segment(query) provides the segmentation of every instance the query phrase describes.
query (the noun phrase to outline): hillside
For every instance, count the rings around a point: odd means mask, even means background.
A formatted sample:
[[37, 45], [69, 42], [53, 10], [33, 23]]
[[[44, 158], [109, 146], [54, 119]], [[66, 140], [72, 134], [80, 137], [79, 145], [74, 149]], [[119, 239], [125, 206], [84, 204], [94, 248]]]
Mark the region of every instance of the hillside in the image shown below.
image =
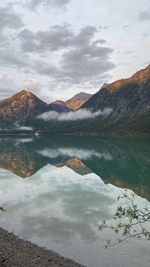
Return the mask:
[[[80, 118], [72, 120], [50, 120], [45, 121], [41, 119], [35, 119], [28, 121], [28, 126], [33, 126], [36, 130], [48, 133], [68, 134], [83, 134], [87, 135], [92, 134], [108, 134], [106, 135], [115, 134], [131, 135], [144, 134], [150, 134], [150, 66], [136, 73], [128, 79], [124, 79], [105, 85], [94, 95], [86, 102], [84, 103], [78, 111], [81, 111]], [[87, 110], [94, 115], [83, 119], [81, 115], [83, 110]], [[108, 109], [112, 111], [105, 116], [101, 115], [101, 111], [103, 112]], [[97, 114], [96, 116], [93, 114]]]
[[103, 87], [89, 100], [84, 104], [82, 105], [81, 109], [89, 109], [94, 112], [100, 109], [103, 110], [106, 108], [111, 108], [112, 112], [109, 116], [105, 121], [105, 125], [100, 125], [96, 119], [97, 126], [101, 128], [106, 129], [111, 127], [111, 129], [116, 131], [121, 130], [125, 131], [128, 130], [135, 132], [150, 132], [150, 125], [149, 121], [150, 115], [150, 65], [144, 69], [139, 71], [129, 78], [120, 80], [107, 85]]
[[[89, 98], [77, 111], [69, 108], [67, 102], [59, 101], [49, 104], [47, 104], [28, 91], [22, 91], [12, 97], [0, 102], [0, 127], [3, 128], [15, 127], [16, 125], [32, 127], [34, 131], [50, 134], [50, 133], [57, 134], [82, 134], [86, 135], [93, 134], [120, 134], [125, 135], [150, 134], [150, 65], [144, 69], [139, 71], [129, 78], [116, 81], [110, 84], [106, 84], [94, 95]], [[87, 96], [83, 92], [81, 94], [74, 96], [75, 101], [80, 101], [81, 97], [85, 100]], [[51, 111], [55, 111], [55, 113], [48, 114]], [[61, 112], [63, 116], [59, 116]], [[44, 116], [41, 114], [46, 113]], [[106, 112], [108, 109], [110, 112]]]
[[52, 104], [48, 104], [46, 103], [30, 92], [25, 90], [23, 90], [9, 98], [0, 101], [0, 128], [9, 128], [16, 127], [20, 125], [22, 126], [22, 123], [26, 120], [30, 120], [40, 114], [52, 110], [58, 112], [58, 113], [71, 111], [70, 110], [70, 109], [66, 107], [63, 107], [60, 103]]
[[64, 103], [68, 106], [67, 107], [71, 109], [76, 110], [81, 107], [84, 103], [90, 99], [92, 95], [84, 92], [79, 92], [81, 93], [77, 94], [67, 101]]
[[91, 98], [92, 94], [90, 94], [83, 92], [81, 92], [75, 95], [70, 99], [66, 101], [58, 100], [55, 101], [51, 104], [58, 104], [73, 110], [77, 110], [79, 108], [87, 101]]
[[45, 111], [47, 104], [41, 100], [33, 94], [27, 91], [23, 90], [22, 91], [16, 94], [11, 97], [4, 100], [0, 101], [0, 127], [9, 127], [23, 119], [25, 117], [30, 117], [30, 118], [39, 114]]

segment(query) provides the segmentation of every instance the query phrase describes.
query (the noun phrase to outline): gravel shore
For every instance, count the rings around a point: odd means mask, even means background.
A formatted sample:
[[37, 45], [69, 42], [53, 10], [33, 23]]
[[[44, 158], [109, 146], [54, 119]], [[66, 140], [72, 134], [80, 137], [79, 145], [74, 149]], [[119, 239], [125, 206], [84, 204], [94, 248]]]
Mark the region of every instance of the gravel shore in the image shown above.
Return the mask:
[[11, 233], [8, 233], [7, 231], [0, 228], [0, 267], [35, 267], [33, 266], [40, 267], [82, 267], [84, 266], [77, 263], [76, 263], [69, 259], [63, 257], [54, 252], [41, 248], [36, 245], [31, 243], [32, 242], [22, 240], [15, 236]]

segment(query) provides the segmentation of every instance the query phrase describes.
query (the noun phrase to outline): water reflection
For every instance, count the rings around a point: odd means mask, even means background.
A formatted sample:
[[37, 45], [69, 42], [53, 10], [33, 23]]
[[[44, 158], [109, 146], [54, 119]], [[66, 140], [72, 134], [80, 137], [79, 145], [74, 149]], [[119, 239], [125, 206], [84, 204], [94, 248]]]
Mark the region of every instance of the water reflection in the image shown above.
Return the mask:
[[[126, 245], [106, 254], [104, 247], [111, 233], [101, 234], [98, 230], [99, 223], [103, 219], [111, 221], [116, 205], [116, 198], [123, 191], [122, 188], [127, 188], [133, 190], [136, 194], [145, 198], [145, 200], [139, 197], [139, 201], [143, 207], [150, 198], [150, 147], [146, 141], [140, 141], [136, 142], [129, 140], [124, 141], [115, 139], [83, 138], [84, 137], [77, 138], [68, 137], [25, 139], [18, 139], [16, 138], [0, 140], [0, 186], [0, 205], [6, 208], [6, 212], [0, 216], [0, 226], [36, 243], [59, 252], [65, 256], [70, 257], [88, 266], [131, 266], [147, 266], [149, 254], [147, 244], [131, 243]], [[116, 258], [122, 253], [122, 249], [125, 256], [121, 261], [116, 262]], [[141, 255], [141, 249], [144, 249], [145, 253], [142, 259]], [[27, 179], [20, 179], [19, 176]]]
[[59, 138], [17, 139], [0, 139], [0, 167], [10, 171], [23, 178], [29, 177], [31, 176], [48, 164], [58, 167], [67, 166], [80, 175], [85, 175], [89, 173], [95, 173], [106, 183], [110, 183], [119, 187], [132, 189], [135, 193], [150, 200], [150, 146], [147, 140], [127, 140], [125, 141], [113, 139], [107, 139], [91, 138], [59, 137]]
[[127, 240], [128, 239], [136, 238], [146, 240], [150, 240], [150, 210], [147, 206], [143, 207], [140, 207], [136, 201], [137, 196], [132, 192], [128, 193], [127, 188], [122, 195], [117, 197], [118, 204], [117, 208], [114, 214], [114, 221], [111, 225], [104, 220], [103, 220], [99, 227], [99, 230], [103, 230], [110, 229], [118, 236], [116, 240], [115, 241], [109, 240], [107, 241], [106, 248], [115, 246]]

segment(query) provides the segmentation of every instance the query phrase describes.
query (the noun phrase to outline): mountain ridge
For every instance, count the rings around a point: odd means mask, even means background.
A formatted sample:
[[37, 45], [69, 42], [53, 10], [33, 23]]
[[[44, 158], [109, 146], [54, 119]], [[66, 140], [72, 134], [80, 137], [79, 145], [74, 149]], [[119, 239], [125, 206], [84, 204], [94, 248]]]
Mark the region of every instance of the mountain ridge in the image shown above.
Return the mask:
[[126, 78], [118, 80], [106, 85], [102, 87], [106, 89], [110, 92], [112, 92], [116, 90], [120, 89], [130, 83], [137, 83], [145, 81], [145, 80], [150, 78], [150, 65], [147, 66], [147, 67], [138, 71], [134, 74], [128, 78]]
[[89, 94], [84, 92], [79, 92], [81, 93], [76, 94], [71, 98], [68, 100], [67, 101], [57, 100], [51, 103], [58, 104], [63, 105], [63, 106], [73, 110], [77, 110], [78, 109], [88, 100], [89, 100], [92, 95], [93, 94]]
[[[93, 112], [100, 110], [98, 109], [104, 110], [105, 107], [110, 108], [114, 111], [107, 118], [103, 124], [107, 128], [112, 127], [112, 130], [124, 130], [128, 129], [128, 124], [131, 131], [132, 126], [136, 122], [135, 131], [139, 123], [139, 126], [144, 118], [150, 115], [150, 64], [144, 69], [140, 70], [130, 77], [131, 78], [116, 81], [110, 84], [104, 86], [84, 104], [80, 107], [83, 109], [89, 109]], [[144, 126], [146, 131], [150, 131], [150, 125], [147, 118]]]
[[30, 92], [25, 90], [22, 90], [9, 98], [3, 99], [5, 100], [0, 101], [0, 118], [3, 123], [9, 124], [10, 127], [11, 125], [11, 124], [15, 123], [21, 120], [23, 119], [21, 118], [35, 116], [44, 111], [47, 105], [44, 101], [41, 100], [36, 96]]
[[[54, 103], [48, 104], [44, 102], [28, 91], [24, 90], [7, 99], [0, 102], [0, 115], [1, 129], [3, 125], [9, 129], [10, 125], [14, 125], [19, 122], [21, 126], [25, 126], [32, 127], [34, 131], [49, 133], [66, 134], [108, 134], [116, 133], [123, 134], [142, 134], [146, 133], [150, 134], [150, 64], [146, 68], [139, 71], [134, 74], [129, 78], [116, 81], [112, 83], [103, 85], [101, 89], [97, 93], [93, 95], [83, 104], [77, 110], [82, 113], [83, 109], [91, 114], [89, 119], [87, 115], [85, 119], [79, 116], [77, 119], [61, 120], [52, 120], [52, 117], [45, 121], [42, 118], [41, 114], [50, 111], [55, 111], [58, 113], [65, 113], [71, 111], [76, 112], [76, 110], [71, 109], [62, 101], [58, 101]], [[81, 92], [81, 93], [74, 96], [73, 99], [77, 99], [84, 95], [86, 99], [86, 93]], [[107, 109], [112, 111], [106, 116], [101, 115]]]
[[67, 107], [61, 107], [63, 106], [58, 103], [59, 104], [48, 104], [39, 98], [34, 94], [27, 90], [21, 90], [21, 91], [17, 93], [12, 96], [0, 101], [0, 117], [1, 123], [0, 127], [2, 128], [6, 125], [8, 128], [14, 126], [14, 124], [19, 123], [27, 119], [30, 119], [39, 115], [42, 113], [47, 112], [52, 110], [57, 112], [59, 113], [64, 112], [68, 112], [71, 110]]

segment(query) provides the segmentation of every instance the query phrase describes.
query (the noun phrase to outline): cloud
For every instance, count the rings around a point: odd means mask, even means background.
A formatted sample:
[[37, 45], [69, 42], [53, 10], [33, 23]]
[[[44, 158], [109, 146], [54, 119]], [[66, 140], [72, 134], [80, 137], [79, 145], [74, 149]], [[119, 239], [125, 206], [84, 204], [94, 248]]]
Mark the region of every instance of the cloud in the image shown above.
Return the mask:
[[107, 47], [98, 46], [97, 43], [93, 42], [94, 43], [87, 43], [85, 46], [81, 47], [77, 47], [70, 50], [65, 53], [64, 53], [62, 62], [62, 77], [66, 77], [65, 78], [68, 82], [76, 84], [79, 83], [84, 82], [88, 80], [91, 81], [91, 79], [100, 79], [103, 75], [106, 72], [110, 70], [115, 67], [115, 65], [109, 61], [109, 56], [113, 51], [113, 50]]
[[43, 60], [35, 60], [33, 63], [33, 68], [35, 72], [41, 75], [47, 75], [45, 76], [53, 77], [53, 78], [58, 75], [60, 71], [58, 71], [60, 70], [56, 68], [56, 66], [50, 63]]
[[34, 129], [31, 127], [26, 126], [22, 126], [17, 129], [19, 130], [32, 131]]
[[124, 54], [126, 55], [130, 54], [129, 55], [134, 53], [134, 50], [127, 50], [129, 51], [125, 51]]
[[2, 50], [0, 47], [0, 66], [7, 67], [5, 68], [11, 67], [15, 68], [24, 69], [25, 67], [29, 67], [31, 66], [29, 62], [28, 56], [24, 57], [24, 55], [22, 53], [14, 51], [13, 49], [2, 48]]
[[42, 84], [37, 80], [32, 78], [29, 80], [24, 81], [21, 87], [22, 87], [22, 89], [28, 88], [26, 89], [30, 91], [35, 91], [36, 90], [38, 92], [42, 89], [43, 85], [44, 84]]
[[18, 89], [17, 84], [13, 76], [9, 76], [4, 74], [5, 75], [1, 75], [0, 78], [0, 99], [2, 100], [6, 98], [11, 96], [12, 95], [17, 92]]
[[[117, 191], [114, 187], [110, 188], [110, 186], [103, 183], [99, 177], [93, 174], [90, 174], [84, 177], [84, 178], [72, 172], [70, 169], [66, 168], [65, 171], [58, 172], [57, 168], [48, 165], [30, 179], [23, 181], [16, 176], [9, 175], [9, 173], [4, 173], [5, 181], [1, 185], [0, 203], [2, 203], [8, 207], [7, 216], [0, 217], [1, 226], [9, 230], [13, 231], [16, 235], [20, 235], [36, 243], [40, 242], [43, 246], [49, 248], [53, 244], [63, 247], [73, 242], [76, 248], [80, 251], [79, 243], [79, 238], [84, 241], [84, 244], [91, 244], [92, 253], [96, 252], [93, 244], [99, 236], [99, 232], [95, 230], [96, 225], [104, 218], [110, 219], [112, 207], [115, 203], [115, 198]], [[97, 248], [97, 253], [99, 253], [99, 248]], [[89, 253], [87, 250], [87, 256]], [[83, 244], [81, 246], [83, 249]]]
[[17, 121], [14, 125], [14, 129], [16, 130], [27, 131], [31, 131], [34, 129], [32, 127], [26, 126], [20, 126], [18, 122]]
[[[25, 80], [30, 80], [30, 83], [24, 84], [20, 87], [24, 86], [30, 89], [35, 93], [37, 89], [31, 78], [34, 74], [34, 80], [42, 80], [41, 83], [45, 83], [44, 88], [48, 87], [59, 90], [78, 85], [88, 88], [92, 86], [97, 86], [100, 81], [105, 78], [107, 79], [109, 74], [107, 72], [116, 66], [110, 61], [110, 57], [114, 50], [106, 46], [106, 39], [96, 37], [100, 30], [93, 26], [86, 26], [75, 32], [69, 24], [63, 24], [61, 25], [55, 25], [50, 27], [44, 31], [34, 31], [27, 29], [15, 29], [18, 31], [10, 31], [9, 36], [5, 31], [5, 36], [1, 36], [0, 61], [0, 65], [4, 70], [7, 69], [21, 72], [22, 76], [26, 76]], [[43, 93], [38, 89], [43, 98]], [[47, 94], [47, 88], [46, 90], [46, 96]], [[39, 84], [37, 86], [39, 89]]]
[[[17, 34], [21, 44], [21, 48], [24, 53], [35, 55], [38, 55], [38, 58], [32, 62], [32, 69], [38, 74], [47, 76], [52, 79], [57, 81], [57, 83], [65, 85], [71, 85], [94, 81], [102, 79], [104, 74], [107, 76], [107, 72], [116, 66], [110, 61], [110, 57], [114, 50], [105, 45], [106, 41], [105, 39], [95, 38], [95, 36], [98, 32], [97, 28], [92, 26], [88, 26], [81, 28], [76, 34], [72, 29], [70, 25], [65, 24], [60, 26], [56, 25], [50, 28], [46, 31], [39, 31], [34, 33], [26, 29]], [[59, 51], [59, 56], [57, 62], [53, 63], [53, 61], [49, 60], [48, 53], [58, 53]], [[46, 59], [42, 59], [44, 54]]]
[[101, 159], [102, 158], [104, 158], [106, 160], [112, 160], [113, 158], [108, 152], [104, 153], [100, 153], [95, 151], [96, 150], [89, 150], [73, 148], [59, 148], [57, 149], [46, 149], [39, 151], [37, 151], [37, 153], [45, 157], [52, 158], [56, 158], [60, 156], [62, 156], [75, 157], [80, 159], [84, 159], [84, 160], [92, 158], [94, 156]]
[[20, 138], [16, 140], [16, 145], [19, 145], [21, 143], [29, 143], [33, 142], [33, 138]]
[[70, 1], [71, 0], [28, 0], [27, 3], [28, 7], [34, 9], [38, 7], [42, 7], [42, 6], [47, 8], [48, 7], [54, 7], [61, 8], [66, 6]]
[[[16, 87], [15, 89], [16, 83], [14, 82], [14, 78], [10, 77], [10, 72], [12, 77], [15, 74], [14, 69], [20, 70], [25, 69], [26, 66], [29, 66], [28, 55], [24, 56], [21, 50], [19, 49], [17, 37], [18, 31], [20, 31], [24, 25], [23, 23], [20, 15], [16, 13], [16, 12], [11, 4], [6, 2], [6, 6], [0, 6], [0, 38], [1, 42], [0, 51], [0, 63], [1, 75], [0, 80], [1, 84], [0, 87], [2, 91], [0, 94], [1, 97], [10, 95], [11, 93], [15, 91]], [[6, 70], [7, 67], [7, 72]]]
[[[1, 71], [4, 67], [9, 68], [16, 66], [20, 68], [24, 65], [25, 60], [22, 60], [22, 53], [16, 51], [18, 47], [16, 41], [18, 32], [24, 25], [20, 16], [14, 11], [13, 7], [9, 4], [4, 7], [0, 6], [0, 38], [1, 42], [0, 51], [0, 65]], [[5, 75], [6, 84], [7, 86], [6, 72]], [[3, 85], [4, 83], [4, 78], [3, 80]], [[2, 75], [2, 71], [1, 72]]]
[[[51, 27], [46, 31], [39, 31], [35, 32], [35, 33], [27, 29], [22, 30], [18, 35], [19, 40], [20, 39], [22, 46], [22, 50], [25, 52], [29, 52], [44, 53], [48, 51], [56, 51], [60, 49], [65, 49], [72, 47], [82, 47], [86, 45], [93, 38], [95, 33], [97, 32], [97, 28], [90, 26], [83, 27], [76, 35], [71, 28], [71, 26], [67, 24], [62, 24], [64, 25], [55, 25]], [[97, 43], [101, 44], [105, 42], [105, 40], [103, 39], [99, 39], [98, 38]]]
[[121, 27], [124, 28], [128, 28], [132, 26], [129, 24], [125, 24]]
[[23, 27], [23, 23], [19, 15], [12, 9], [11, 10], [9, 6], [5, 7], [0, 7], [0, 30], [2, 30], [8, 28], [13, 29], [17, 29]]
[[146, 10], [148, 11], [141, 11], [139, 12], [139, 16], [138, 17], [140, 21], [145, 21], [150, 20], [150, 10]]
[[72, 112], [73, 111], [66, 113], [60, 113], [62, 114], [55, 112], [57, 111], [52, 111], [46, 112], [38, 116], [37, 118], [41, 119], [45, 121], [55, 120], [60, 121], [73, 121], [85, 119], [94, 119], [95, 117], [102, 116], [108, 116], [112, 111], [112, 109], [111, 108], [107, 108], [102, 111], [100, 110], [96, 112], [91, 112], [91, 111], [86, 109], [74, 111]]
[[[110, 77], [108, 71], [115, 67], [110, 58], [114, 50], [107, 46], [107, 40], [100, 38], [99, 33], [102, 29], [98, 27], [88, 25], [77, 30], [74, 30], [71, 25], [66, 23], [58, 25], [51, 26], [45, 30], [33, 30], [32, 23], [30, 27], [25, 28], [21, 19], [16, 12], [16, 11], [25, 7], [20, 5], [27, 3], [28, 2], [22, 0], [17, 6], [17, 1], [11, 1], [7, 7], [0, 7], [0, 14], [2, 18], [0, 22], [0, 37], [1, 41], [0, 56], [0, 67], [2, 71], [1, 74], [9, 73], [16, 78], [16, 85], [12, 83], [12, 88], [7, 88], [7, 81], [6, 81], [4, 96], [10, 96], [9, 89], [13, 92], [24, 87], [43, 98], [44, 101], [48, 95], [51, 99], [51, 90], [59, 90], [66, 89], [75, 90], [76, 86], [78, 86], [78, 91], [81, 87], [86, 89], [99, 86], [102, 79]], [[30, 0], [27, 5], [32, 4], [35, 8], [45, 5], [61, 7], [69, 3], [69, 0], [49, 1], [32, 1]], [[22, 15], [24, 14], [24, 20], [25, 22], [29, 12], [27, 9]], [[35, 82], [36, 80], [40, 81], [40, 84]], [[41, 88], [44, 83], [43, 92]]]
[[7, 75], [3, 75], [1, 76], [0, 77], [0, 90], [4, 90], [9, 89], [10, 90], [13, 85], [14, 87], [14, 81], [13, 77]]

